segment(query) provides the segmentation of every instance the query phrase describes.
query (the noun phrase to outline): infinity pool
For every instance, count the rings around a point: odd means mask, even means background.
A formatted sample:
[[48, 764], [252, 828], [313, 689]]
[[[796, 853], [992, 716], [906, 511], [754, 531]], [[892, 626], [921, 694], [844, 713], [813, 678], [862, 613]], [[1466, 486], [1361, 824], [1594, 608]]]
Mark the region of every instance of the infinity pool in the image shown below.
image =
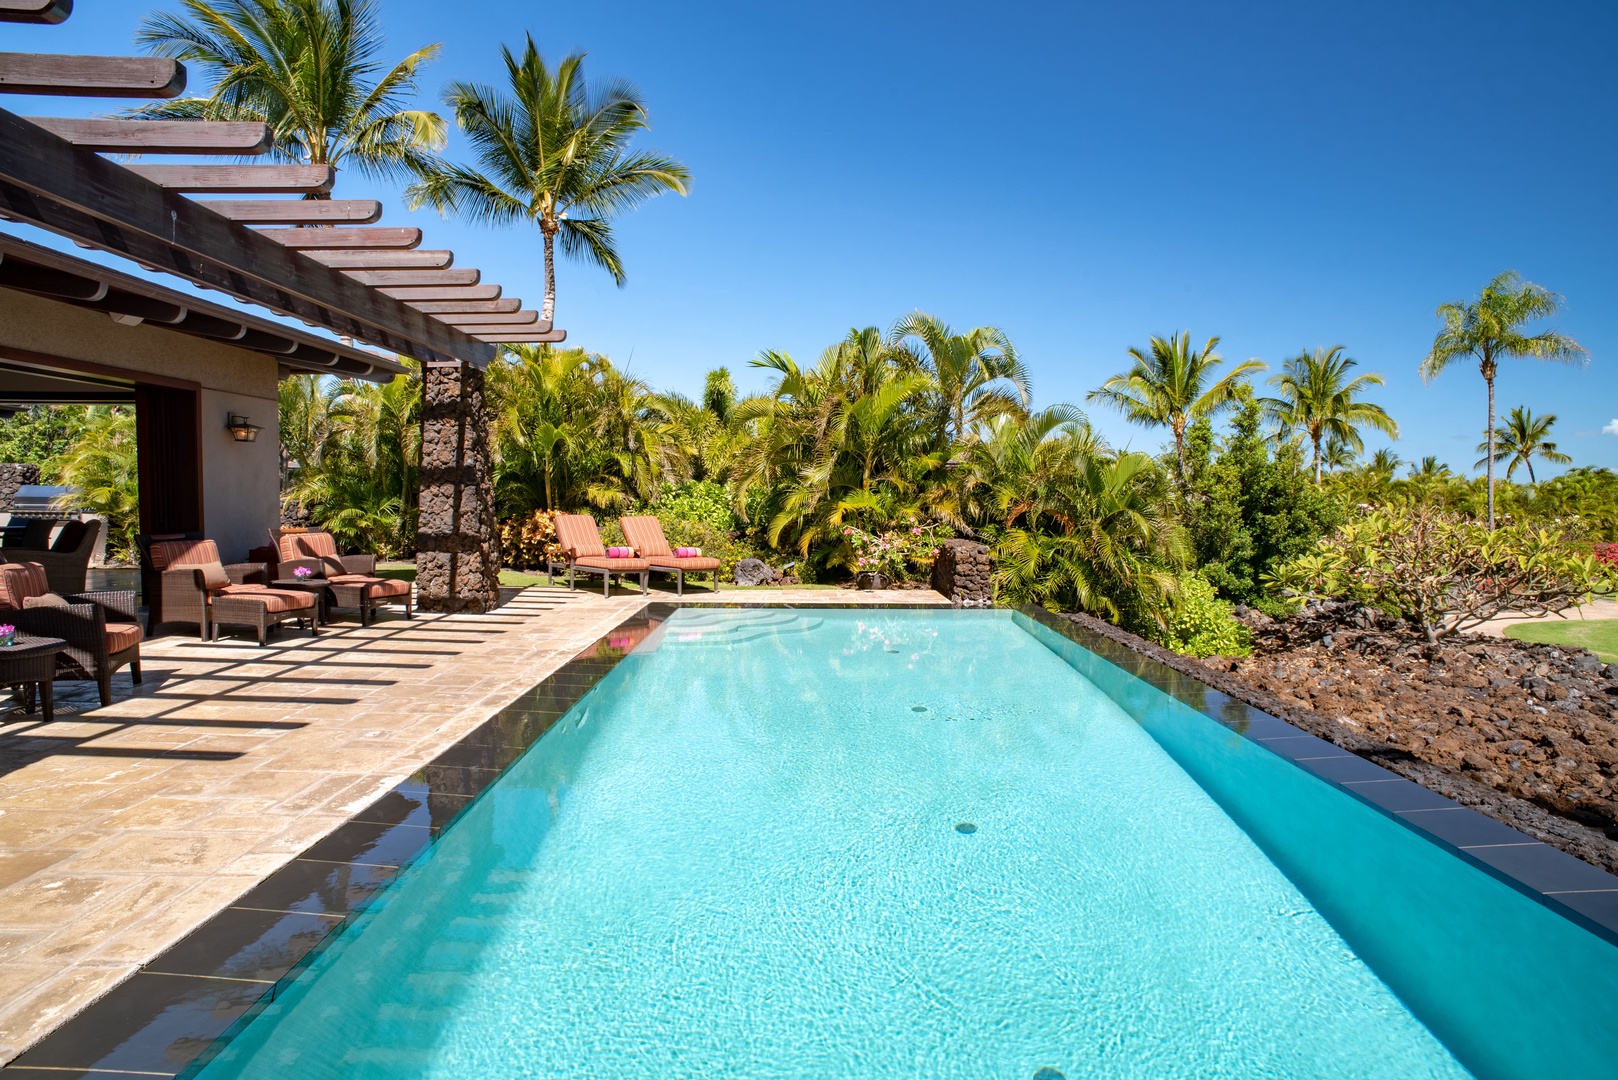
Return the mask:
[[[204, 1077], [723, 1077], [727, 1078], [1436, 1077], [1567, 1073], [1570, 1050], [1540, 1048], [1580, 1022], [1540, 987], [1575, 980], [1603, 1011], [1618, 990], [1618, 950], [1217, 723], [1121, 673], [1080, 675], [1070, 641], [1009, 612], [680, 610], [523, 756], [212, 1061]], [[1321, 830], [1321, 842], [1366, 845], [1391, 882], [1314, 904], [1289, 877], [1329, 890], [1330, 868], [1286, 868], [1289, 831]], [[1241, 781], [1223, 805], [1192, 776], [1210, 768]], [[1507, 977], [1499, 943], [1465, 948], [1477, 933], [1496, 935], [1530, 972]], [[1504, 1050], [1499, 1024], [1537, 1025]], [[1236, 821], [1276, 820], [1261, 844]], [[1153, 723], [1141, 722], [1140, 693], [1152, 694]], [[1423, 897], [1446, 905], [1441, 917], [1420, 914]]]

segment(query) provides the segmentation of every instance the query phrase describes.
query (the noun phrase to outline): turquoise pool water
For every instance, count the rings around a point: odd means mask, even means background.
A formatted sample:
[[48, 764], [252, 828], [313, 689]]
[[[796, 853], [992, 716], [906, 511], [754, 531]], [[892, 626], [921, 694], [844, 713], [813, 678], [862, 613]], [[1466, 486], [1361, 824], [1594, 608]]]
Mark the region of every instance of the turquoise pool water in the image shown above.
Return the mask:
[[[1610, 1003], [1616, 950], [1425, 842], [1402, 849], [1406, 831], [1208, 719], [1007, 612], [681, 610], [538, 742], [214, 1060], [204, 1077], [873, 1077], [1428, 1077], [1530, 1075], [1536, 1061], [1561, 1070], [1557, 1055], [1501, 1056], [1498, 1032], [1465, 1033], [1442, 1007], [1423, 1006], [1436, 990], [1399, 966], [1400, 942], [1418, 952], [1421, 971], [1445, 960], [1443, 936], [1363, 882], [1372, 912], [1331, 920], [1288, 878], [1286, 833], [1323, 815], [1389, 849], [1387, 870], [1424, 875], [1463, 894], [1438, 922], [1495, 919], [1533, 949], [1582, 949], [1582, 968], [1554, 954], [1527, 958]], [[1476, 990], [1497, 1012], [1536, 1021], [1533, 975], [1507, 982], [1491, 969]], [[1228, 754], [1234, 793], [1181, 764], [1188, 753], [1206, 767]], [[1429, 980], [1465, 995], [1471, 971], [1435, 971]], [[1310, 890], [1328, 889], [1331, 870], [1288, 868]], [[1282, 840], [1237, 824], [1269, 813]], [[1393, 954], [1389, 976], [1363, 959]]]

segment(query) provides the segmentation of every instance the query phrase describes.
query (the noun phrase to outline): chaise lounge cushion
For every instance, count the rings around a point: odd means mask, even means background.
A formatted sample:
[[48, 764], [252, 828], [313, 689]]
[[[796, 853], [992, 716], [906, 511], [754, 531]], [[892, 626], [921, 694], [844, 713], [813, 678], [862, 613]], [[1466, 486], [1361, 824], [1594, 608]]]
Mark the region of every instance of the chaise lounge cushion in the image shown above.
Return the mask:
[[558, 543], [564, 553], [575, 560], [581, 561], [586, 558], [606, 558], [606, 552], [593, 519], [587, 515], [558, 514], [554, 517]]
[[720, 559], [704, 556], [680, 557], [673, 555], [657, 517], [647, 515], [628, 515], [620, 518], [620, 524], [627, 538], [643, 559], [655, 568], [672, 568], [692, 572], [717, 572], [721, 567]]
[[651, 565], [648, 560], [641, 558], [611, 558], [603, 556], [588, 556], [576, 558], [574, 562], [576, 566], [610, 570], [615, 571], [636, 572], [649, 569]]

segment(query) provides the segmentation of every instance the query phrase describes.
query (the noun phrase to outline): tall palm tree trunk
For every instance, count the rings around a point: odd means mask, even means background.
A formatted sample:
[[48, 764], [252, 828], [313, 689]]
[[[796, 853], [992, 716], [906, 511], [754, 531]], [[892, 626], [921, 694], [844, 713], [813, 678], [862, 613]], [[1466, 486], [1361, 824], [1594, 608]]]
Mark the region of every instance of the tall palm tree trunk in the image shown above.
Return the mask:
[[1312, 435], [1314, 481], [1318, 487], [1322, 481], [1322, 463], [1321, 434], [1317, 431]]
[[1494, 362], [1487, 358], [1482, 361], [1480, 366], [1487, 385], [1487, 440], [1488, 446], [1486, 466], [1487, 470], [1487, 487], [1488, 527], [1491, 532], [1495, 527], [1495, 468], [1496, 446], [1495, 417], [1495, 377], [1497, 370]]
[[555, 230], [547, 228], [543, 230], [543, 246], [545, 277], [544, 298], [540, 317], [541, 321], [549, 323], [553, 320], [556, 288], [555, 281], [554, 256]]

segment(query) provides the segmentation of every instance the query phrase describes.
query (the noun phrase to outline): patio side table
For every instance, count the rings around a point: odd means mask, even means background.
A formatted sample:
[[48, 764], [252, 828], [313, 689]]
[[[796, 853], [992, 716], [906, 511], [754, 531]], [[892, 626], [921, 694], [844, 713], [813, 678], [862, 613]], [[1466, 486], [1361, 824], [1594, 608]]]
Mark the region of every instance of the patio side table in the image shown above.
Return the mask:
[[328, 610], [328, 582], [319, 577], [301, 578], [291, 577], [272, 580], [269, 587], [273, 589], [294, 590], [312, 593], [315, 597], [316, 603], [315, 618], [318, 625], [329, 625], [330, 621]]
[[0, 685], [25, 685], [24, 711], [31, 714], [34, 710], [35, 692], [37, 686], [44, 722], [51, 723], [54, 718], [54, 704], [53, 683], [58, 652], [66, 646], [66, 641], [58, 638], [16, 633], [13, 646], [0, 647]]

